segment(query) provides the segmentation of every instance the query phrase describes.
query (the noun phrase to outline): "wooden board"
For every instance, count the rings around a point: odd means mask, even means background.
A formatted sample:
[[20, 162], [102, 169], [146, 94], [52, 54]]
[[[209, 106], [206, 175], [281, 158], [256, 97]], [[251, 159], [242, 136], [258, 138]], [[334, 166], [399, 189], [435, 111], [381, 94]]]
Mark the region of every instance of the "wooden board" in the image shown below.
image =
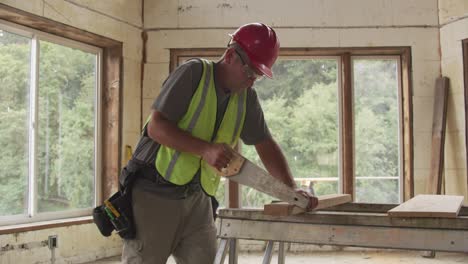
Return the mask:
[[394, 217], [433, 217], [452, 218], [456, 218], [461, 207], [464, 196], [436, 195], [417, 195], [417, 196], [402, 204], [388, 211], [389, 216]]
[[[468, 133], [466, 133], [467, 130], [468, 132], [468, 39], [465, 39], [462, 41], [463, 45], [463, 49], [462, 47], [463, 52], [464, 78], [464, 110], [465, 116], [464, 114], [465, 119], [465, 154], [467, 158], [468, 156]], [[467, 167], [468, 165], [468, 159], [465, 159], [466, 165]], [[464, 187], [468, 187], [468, 177], [466, 177], [467, 181], [467, 186]]]
[[[264, 214], [268, 215], [279, 216], [285, 216], [298, 214], [306, 212], [305, 209], [296, 206], [285, 202], [281, 202], [277, 203], [273, 203], [264, 205]], [[317, 210], [330, 207], [341, 204], [347, 203], [352, 201], [351, 195], [347, 194], [333, 194], [331, 195], [326, 195], [317, 197], [319, 201], [317, 207], [313, 210]]]
[[432, 135], [431, 166], [430, 175], [428, 179], [426, 194], [442, 194], [442, 180], [444, 165], [444, 147], [446, 130], [447, 108], [449, 88], [449, 79], [446, 77], [439, 77], [436, 81], [433, 115]]

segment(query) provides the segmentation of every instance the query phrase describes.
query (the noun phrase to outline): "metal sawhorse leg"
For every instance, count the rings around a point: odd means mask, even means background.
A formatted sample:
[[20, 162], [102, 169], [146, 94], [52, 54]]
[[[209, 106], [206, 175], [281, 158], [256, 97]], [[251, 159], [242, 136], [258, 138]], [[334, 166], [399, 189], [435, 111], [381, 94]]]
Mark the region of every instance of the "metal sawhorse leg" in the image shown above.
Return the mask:
[[215, 257], [214, 264], [224, 264], [224, 261], [228, 250], [228, 248], [230, 252], [229, 255], [229, 264], [237, 264], [237, 239], [229, 238], [222, 238], [220, 241], [217, 252]]
[[[228, 249], [229, 251], [229, 264], [238, 264], [238, 258], [237, 249], [238, 243], [237, 239], [233, 238], [221, 238], [218, 249], [216, 255], [215, 259], [214, 264], [224, 264], [225, 259]], [[270, 264], [272, 258], [274, 245], [275, 241], [268, 241], [263, 260], [261, 264]], [[279, 242], [278, 257], [278, 264], [285, 264], [285, 255], [284, 242]]]
[[[263, 260], [262, 264], [270, 264], [272, 258], [274, 246], [275, 241], [268, 241]], [[278, 264], [285, 264], [285, 253], [284, 242], [279, 242], [278, 253]]]

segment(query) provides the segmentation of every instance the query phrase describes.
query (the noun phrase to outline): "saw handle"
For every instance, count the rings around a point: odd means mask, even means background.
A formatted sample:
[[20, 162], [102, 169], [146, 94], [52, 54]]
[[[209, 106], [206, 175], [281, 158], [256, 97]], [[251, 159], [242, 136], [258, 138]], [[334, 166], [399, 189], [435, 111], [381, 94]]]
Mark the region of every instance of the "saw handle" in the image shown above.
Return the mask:
[[238, 174], [244, 164], [245, 158], [238, 153], [234, 151], [233, 153], [233, 157], [229, 163], [228, 166], [220, 170], [219, 170], [215, 168], [216, 172], [217, 170], [218, 175], [225, 177], [233, 176]]

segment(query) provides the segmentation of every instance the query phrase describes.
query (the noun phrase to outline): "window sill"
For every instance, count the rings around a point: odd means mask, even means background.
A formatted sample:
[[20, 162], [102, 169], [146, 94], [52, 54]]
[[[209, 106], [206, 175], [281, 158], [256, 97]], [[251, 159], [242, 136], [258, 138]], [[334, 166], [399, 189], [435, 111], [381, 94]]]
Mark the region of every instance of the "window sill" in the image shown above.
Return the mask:
[[31, 231], [60, 227], [85, 224], [93, 223], [92, 216], [86, 216], [84, 217], [79, 217], [64, 219], [45, 221], [30, 223], [14, 225], [2, 226], [0, 228], [0, 235], [17, 233]]

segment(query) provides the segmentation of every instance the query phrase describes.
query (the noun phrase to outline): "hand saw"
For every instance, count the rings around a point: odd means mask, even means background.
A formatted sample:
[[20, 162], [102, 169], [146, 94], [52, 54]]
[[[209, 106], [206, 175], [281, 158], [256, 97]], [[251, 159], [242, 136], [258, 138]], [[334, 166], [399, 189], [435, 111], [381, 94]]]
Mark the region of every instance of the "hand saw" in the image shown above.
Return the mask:
[[234, 152], [234, 155], [227, 167], [222, 169], [221, 171], [217, 170], [219, 175], [243, 185], [248, 186], [288, 203], [293, 204], [301, 208], [307, 209], [310, 202], [308, 198], [298, 193], [292, 188], [272, 176], [267, 172], [236, 152]]

